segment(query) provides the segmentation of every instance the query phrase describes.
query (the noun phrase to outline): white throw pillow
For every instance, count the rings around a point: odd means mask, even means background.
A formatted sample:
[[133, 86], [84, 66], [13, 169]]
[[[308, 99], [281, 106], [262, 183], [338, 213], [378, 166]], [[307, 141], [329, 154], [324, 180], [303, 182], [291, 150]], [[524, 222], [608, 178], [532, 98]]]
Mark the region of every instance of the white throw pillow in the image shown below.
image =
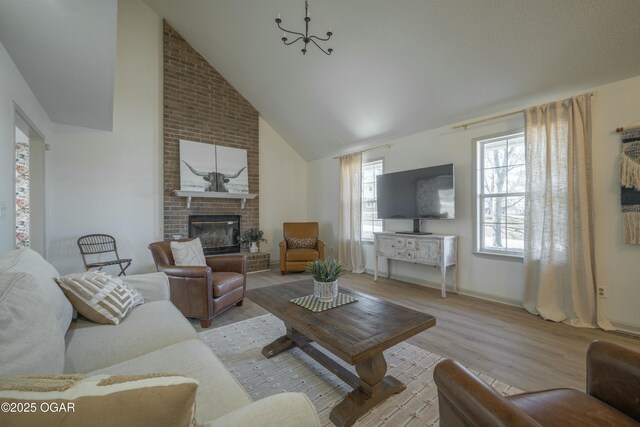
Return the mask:
[[57, 270], [36, 252], [28, 248], [21, 248], [0, 255], [0, 273], [26, 273], [33, 277], [35, 281], [34, 286], [36, 286], [47, 301], [47, 310], [51, 312], [55, 317], [55, 322], [58, 326], [60, 333], [65, 334], [71, 322], [73, 310], [70, 303], [57, 285], [53, 279], [59, 275]]
[[131, 309], [144, 302], [141, 294], [121, 279], [109, 275], [103, 272], [86, 272], [72, 274], [56, 278], [59, 285], [76, 310], [86, 318], [97, 323], [118, 325]]
[[54, 311], [50, 309], [51, 302], [46, 294], [41, 291], [36, 278], [26, 273], [0, 273], [0, 377], [14, 375], [51, 374], [62, 374], [64, 369], [65, 351], [65, 337], [58, 324]]
[[172, 241], [170, 245], [175, 264], [177, 266], [207, 266], [206, 261], [200, 239], [197, 238], [187, 242], [176, 242]]

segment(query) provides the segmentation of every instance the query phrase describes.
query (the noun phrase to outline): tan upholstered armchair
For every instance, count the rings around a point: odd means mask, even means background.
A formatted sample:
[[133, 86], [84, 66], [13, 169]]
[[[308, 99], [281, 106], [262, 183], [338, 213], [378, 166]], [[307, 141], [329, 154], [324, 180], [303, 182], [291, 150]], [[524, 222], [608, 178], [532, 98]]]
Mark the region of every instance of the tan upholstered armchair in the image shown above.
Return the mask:
[[590, 426], [639, 426], [640, 419], [640, 354], [621, 346], [603, 341], [593, 341], [587, 351], [587, 376], [586, 393], [571, 389], [556, 389], [533, 392], [504, 397], [456, 362], [446, 359], [437, 364], [434, 371], [434, 377], [438, 390], [441, 427], [470, 427], [481, 426], [504, 427], [529, 427], [552, 426], [577, 427]]
[[202, 327], [207, 328], [211, 326], [213, 317], [234, 305], [242, 306], [246, 285], [246, 258], [242, 255], [215, 255], [206, 257], [207, 266], [176, 266], [170, 247], [170, 241], [153, 242], [148, 246], [151, 252], [158, 271], [167, 274], [170, 284], [170, 298], [172, 302], [185, 316], [199, 319]]
[[304, 271], [308, 263], [318, 259], [323, 261], [324, 257], [325, 242], [319, 239], [319, 226], [317, 222], [292, 222], [283, 224], [283, 229], [284, 239], [280, 243], [280, 270], [283, 275], [290, 271]]

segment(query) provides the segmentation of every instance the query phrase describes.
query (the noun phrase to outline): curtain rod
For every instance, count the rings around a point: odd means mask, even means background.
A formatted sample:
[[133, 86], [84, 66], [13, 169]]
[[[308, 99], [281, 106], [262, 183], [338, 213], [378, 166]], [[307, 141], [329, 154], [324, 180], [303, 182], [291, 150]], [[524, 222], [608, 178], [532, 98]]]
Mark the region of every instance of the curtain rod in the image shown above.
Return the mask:
[[[524, 112], [524, 108], [520, 110], [514, 111], [507, 113], [486, 118], [453, 126], [452, 129], [455, 130], [460, 128], [464, 128], [465, 130], [470, 126], [481, 123], [494, 120], [501, 118], [508, 117], [519, 114]], [[589, 96], [595, 96], [595, 93], [591, 92], [593, 93], [588, 93]]]
[[335, 159], [340, 159], [341, 157], [353, 154], [361, 153], [373, 150], [384, 148], [389, 148], [393, 145], [391, 144], [386, 144], [369, 148], [367, 148], [362, 150], [349, 153], [334, 157], [332, 158]]

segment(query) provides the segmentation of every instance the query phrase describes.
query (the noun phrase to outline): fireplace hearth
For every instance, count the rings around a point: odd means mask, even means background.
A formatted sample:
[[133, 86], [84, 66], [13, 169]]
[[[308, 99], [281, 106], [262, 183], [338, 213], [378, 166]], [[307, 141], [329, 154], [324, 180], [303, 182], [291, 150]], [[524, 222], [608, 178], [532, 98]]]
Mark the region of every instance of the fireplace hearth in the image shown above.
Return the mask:
[[189, 238], [200, 238], [205, 255], [209, 255], [240, 252], [240, 245], [239, 241], [240, 231], [240, 223], [241, 217], [238, 215], [191, 215], [189, 218]]

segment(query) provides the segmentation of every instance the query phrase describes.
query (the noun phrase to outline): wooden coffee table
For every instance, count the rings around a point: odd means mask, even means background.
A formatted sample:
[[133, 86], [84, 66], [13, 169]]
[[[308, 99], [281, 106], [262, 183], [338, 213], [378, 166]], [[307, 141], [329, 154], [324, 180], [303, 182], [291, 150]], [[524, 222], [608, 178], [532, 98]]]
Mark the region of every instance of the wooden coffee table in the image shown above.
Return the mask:
[[[390, 396], [404, 390], [406, 386], [394, 377], [386, 375], [387, 367], [383, 351], [434, 325], [436, 321], [433, 316], [409, 309], [375, 297], [340, 287], [340, 292], [356, 296], [359, 301], [321, 312], [315, 313], [291, 302], [290, 299], [313, 294], [313, 283], [311, 279], [285, 284], [266, 287], [247, 291], [247, 297], [283, 321], [287, 329], [287, 334], [263, 348], [262, 353], [268, 359], [294, 346], [298, 347], [353, 388], [351, 392], [331, 410], [330, 419], [338, 426], [349, 426], [370, 409]], [[355, 365], [356, 375], [311, 345], [313, 341], [351, 365]]]

